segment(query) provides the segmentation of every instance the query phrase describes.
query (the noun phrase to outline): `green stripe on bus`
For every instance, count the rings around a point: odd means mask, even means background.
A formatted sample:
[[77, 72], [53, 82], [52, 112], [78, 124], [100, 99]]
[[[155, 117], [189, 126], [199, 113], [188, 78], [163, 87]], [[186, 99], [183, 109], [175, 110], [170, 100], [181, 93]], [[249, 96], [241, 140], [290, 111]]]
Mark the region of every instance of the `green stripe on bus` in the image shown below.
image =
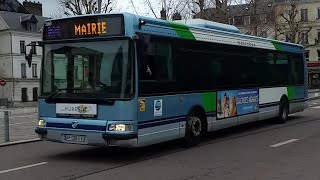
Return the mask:
[[216, 110], [216, 92], [211, 92], [207, 93], [204, 93], [203, 96], [203, 105], [206, 112], [215, 112]]
[[189, 29], [190, 28], [186, 26], [180, 23], [179, 23], [168, 21], [169, 25], [174, 29], [179, 37], [185, 39], [196, 40], [193, 34]]
[[279, 42], [275, 41], [271, 41], [274, 46], [276, 50], [281, 51], [283, 51], [283, 47], [282, 46]]
[[293, 86], [289, 86], [288, 88], [287, 86], [288, 96], [289, 100], [291, 100], [295, 99], [295, 87]]

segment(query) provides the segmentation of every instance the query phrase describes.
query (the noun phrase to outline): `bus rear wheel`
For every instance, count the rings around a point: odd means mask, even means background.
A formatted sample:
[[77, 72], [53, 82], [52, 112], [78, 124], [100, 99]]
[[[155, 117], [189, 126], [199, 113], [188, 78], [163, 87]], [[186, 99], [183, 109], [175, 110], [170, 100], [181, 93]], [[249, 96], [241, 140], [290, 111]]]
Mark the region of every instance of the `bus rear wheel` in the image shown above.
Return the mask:
[[280, 100], [279, 109], [279, 114], [277, 118], [277, 123], [284, 123], [288, 120], [289, 112], [289, 103], [287, 99], [288, 98], [283, 98]]
[[200, 143], [200, 139], [202, 134], [202, 130], [203, 130], [201, 118], [196, 115], [193, 115], [189, 116], [186, 123], [186, 127], [185, 136], [183, 141], [184, 146], [189, 147], [197, 145]]

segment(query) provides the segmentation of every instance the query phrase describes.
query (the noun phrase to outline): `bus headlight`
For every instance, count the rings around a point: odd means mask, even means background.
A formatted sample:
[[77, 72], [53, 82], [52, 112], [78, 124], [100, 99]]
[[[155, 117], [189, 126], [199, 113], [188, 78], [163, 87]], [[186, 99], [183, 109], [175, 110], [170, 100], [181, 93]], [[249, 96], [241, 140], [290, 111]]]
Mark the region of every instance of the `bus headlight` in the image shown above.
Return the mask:
[[110, 124], [108, 128], [109, 131], [118, 131], [122, 132], [127, 131], [133, 131], [133, 125], [129, 124]]
[[43, 120], [38, 120], [38, 126], [43, 127], [47, 126], [46, 125], [46, 122]]

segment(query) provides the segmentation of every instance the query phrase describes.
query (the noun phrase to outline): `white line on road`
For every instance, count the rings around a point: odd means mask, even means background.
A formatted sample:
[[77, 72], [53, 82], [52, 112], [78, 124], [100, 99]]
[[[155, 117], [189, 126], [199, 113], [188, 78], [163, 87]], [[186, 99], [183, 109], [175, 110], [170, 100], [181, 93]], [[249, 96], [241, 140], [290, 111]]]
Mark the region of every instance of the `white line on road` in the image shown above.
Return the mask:
[[320, 106], [316, 106], [314, 107], [310, 107], [316, 109], [320, 109]]
[[[31, 121], [27, 122], [15, 123], [9, 124], [9, 126], [19, 125], [24, 124], [34, 123], [38, 121]], [[2, 128], [4, 125], [1, 125]]]
[[273, 147], [273, 148], [281, 146], [287, 144], [300, 140], [298, 139], [293, 139], [289, 140], [279, 143], [272, 145], [269, 147]]
[[25, 166], [15, 168], [11, 169], [4, 170], [0, 171], [0, 174], [2, 174], [10, 172], [24, 169], [33, 167], [43, 165], [49, 163], [47, 162], [40, 162], [42, 163], [38, 163]]

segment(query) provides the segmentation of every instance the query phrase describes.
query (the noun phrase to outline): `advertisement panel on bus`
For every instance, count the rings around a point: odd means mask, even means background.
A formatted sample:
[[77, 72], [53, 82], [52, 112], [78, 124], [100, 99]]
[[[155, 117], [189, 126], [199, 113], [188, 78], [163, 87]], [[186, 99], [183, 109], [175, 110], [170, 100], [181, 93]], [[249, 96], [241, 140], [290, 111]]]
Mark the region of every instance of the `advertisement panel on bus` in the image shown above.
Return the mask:
[[217, 94], [217, 119], [221, 119], [226, 118], [233, 117], [246, 114], [254, 113], [259, 111], [259, 90], [257, 89], [248, 89], [244, 90], [238, 90], [222, 91], [218, 91]]

